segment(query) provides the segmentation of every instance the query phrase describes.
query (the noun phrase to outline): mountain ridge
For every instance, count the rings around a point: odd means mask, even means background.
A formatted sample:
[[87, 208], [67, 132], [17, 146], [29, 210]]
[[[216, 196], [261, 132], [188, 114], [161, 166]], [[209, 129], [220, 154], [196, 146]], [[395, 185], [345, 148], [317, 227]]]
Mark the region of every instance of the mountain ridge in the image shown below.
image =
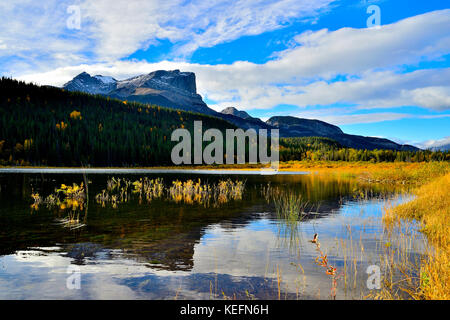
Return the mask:
[[107, 77], [99, 75], [91, 76], [84, 71], [62, 86], [69, 91], [79, 91], [94, 94], [98, 94], [126, 101], [133, 101], [165, 107], [200, 113], [216, 117], [227, 121], [245, 130], [250, 129], [280, 129], [280, 137], [309, 137], [314, 136], [334, 139], [344, 146], [359, 149], [379, 149], [408, 150], [412, 151], [421, 149], [412, 146], [399, 144], [387, 139], [346, 134], [338, 127], [320, 120], [315, 120], [286, 116], [273, 116], [265, 122], [258, 118], [251, 117], [247, 112], [239, 110], [234, 107], [229, 107], [219, 112], [209, 108], [197, 92], [195, 72], [182, 72], [177, 69], [168, 71], [164, 70], [157, 70], [149, 73], [136, 76], [123, 80], [117, 80], [112, 77]]

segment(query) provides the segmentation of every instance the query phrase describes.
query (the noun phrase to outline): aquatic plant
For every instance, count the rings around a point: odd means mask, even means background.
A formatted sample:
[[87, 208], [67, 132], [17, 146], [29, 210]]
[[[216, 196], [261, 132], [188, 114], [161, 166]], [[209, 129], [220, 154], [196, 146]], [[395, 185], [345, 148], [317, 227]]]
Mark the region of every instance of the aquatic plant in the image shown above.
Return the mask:
[[39, 208], [39, 206], [42, 202], [43, 201], [39, 193], [36, 193], [32, 192], [31, 197], [33, 199], [33, 203], [31, 204], [31, 208], [34, 210], [38, 210]]
[[131, 199], [131, 195], [132, 191], [131, 187], [133, 184], [132, 180], [112, 177], [111, 179], [108, 179], [106, 189], [103, 189], [101, 193], [97, 194], [95, 198], [97, 203], [98, 203], [105, 207], [106, 203], [111, 204], [113, 208], [117, 208], [117, 205], [122, 202], [127, 202]]
[[131, 200], [133, 195], [137, 195], [140, 203], [145, 199], [148, 203], [156, 199], [166, 199], [177, 203], [194, 204], [198, 204], [206, 206], [218, 206], [233, 200], [241, 200], [245, 186], [245, 181], [221, 180], [215, 184], [202, 183], [199, 178], [195, 183], [192, 179], [183, 182], [178, 180], [172, 181], [172, 186], [166, 187], [162, 178], [151, 179], [146, 177], [133, 181], [126, 179], [114, 178], [107, 180], [107, 188], [95, 196], [96, 201], [104, 207], [109, 202], [115, 209], [119, 203]]
[[303, 200], [301, 194], [294, 192], [289, 190], [284, 192], [273, 194], [272, 195], [273, 200], [278, 218], [283, 219], [287, 221], [297, 221], [302, 219], [307, 214], [305, 211], [308, 202]]
[[31, 207], [34, 210], [38, 210], [40, 204], [45, 204], [50, 209], [57, 208], [65, 212], [67, 216], [59, 220], [64, 227], [68, 227], [72, 229], [84, 226], [84, 224], [80, 223], [80, 212], [83, 211], [86, 204], [86, 193], [83, 181], [80, 185], [73, 183], [72, 186], [63, 184], [44, 199], [37, 193], [32, 192], [31, 196], [33, 200]]
[[133, 193], [138, 193], [141, 200], [143, 196], [149, 202], [156, 198], [160, 198], [163, 194], [164, 190], [164, 186], [162, 178], [150, 179], [144, 176], [144, 178], [134, 182], [133, 183], [134, 188]]
[[169, 199], [178, 203], [183, 202], [187, 204], [200, 204], [206, 207], [211, 206], [218, 206], [233, 200], [241, 200], [245, 186], [245, 182], [241, 181], [232, 181], [231, 179], [221, 180], [216, 184], [203, 184], [199, 178], [198, 181], [188, 180], [184, 182], [177, 180], [172, 182], [172, 186], [168, 190]]
[[333, 300], [334, 299], [336, 298], [337, 282], [337, 280], [344, 274], [337, 275], [337, 268], [330, 264], [328, 259], [328, 255], [323, 252], [321, 248], [320, 243], [318, 240], [318, 235], [316, 232], [313, 239], [309, 241], [314, 244], [315, 244], [317, 250], [319, 254], [319, 256], [315, 258], [315, 263], [320, 266], [324, 268], [325, 268], [325, 273], [331, 277], [332, 285], [331, 284], [330, 295]]

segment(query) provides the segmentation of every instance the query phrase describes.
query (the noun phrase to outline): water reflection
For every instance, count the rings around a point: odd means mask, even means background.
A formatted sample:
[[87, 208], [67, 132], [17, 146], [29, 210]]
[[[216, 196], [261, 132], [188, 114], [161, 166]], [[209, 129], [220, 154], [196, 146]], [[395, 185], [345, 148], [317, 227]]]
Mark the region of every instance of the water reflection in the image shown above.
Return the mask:
[[[314, 233], [318, 233], [322, 250], [339, 274], [343, 273], [337, 284], [336, 299], [360, 298], [367, 293], [365, 267], [377, 260], [385, 234], [380, 220], [382, 209], [396, 192], [385, 187], [362, 185], [351, 179], [326, 178], [314, 175], [292, 176], [243, 176], [247, 185], [241, 200], [229, 202], [218, 208], [182, 204], [156, 199], [148, 203], [135, 199], [118, 205], [116, 209], [96, 203], [95, 198], [111, 177], [106, 175], [89, 176], [89, 211], [85, 228], [69, 230], [56, 223], [58, 212], [42, 207], [35, 213], [30, 210], [30, 194], [33, 189], [44, 194], [59, 185], [83, 180], [73, 175], [14, 175], [0, 175], [1, 192], [0, 197], [0, 299], [50, 298], [87, 299], [111, 298], [120, 299], [173, 299], [248, 298], [330, 299], [331, 280], [315, 262], [318, 254], [315, 246], [309, 241]], [[298, 192], [311, 204], [308, 217], [296, 224], [287, 224], [278, 218], [273, 203], [264, 196], [264, 190], [269, 183], [271, 187]], [[75, 264], [81, 268], [82, 283], [80, 291], [66, 289], [67, 267]], [[420, 253], [420, 238], [411, 245], [411, 254]], [[225, 178], [221, 175], [208, 177], [208, 183], [215, 183]], [[180, 176], [158, 175], [166, 181], [179, 180]], [[133, 181], [138, 176], [129, 176]]]

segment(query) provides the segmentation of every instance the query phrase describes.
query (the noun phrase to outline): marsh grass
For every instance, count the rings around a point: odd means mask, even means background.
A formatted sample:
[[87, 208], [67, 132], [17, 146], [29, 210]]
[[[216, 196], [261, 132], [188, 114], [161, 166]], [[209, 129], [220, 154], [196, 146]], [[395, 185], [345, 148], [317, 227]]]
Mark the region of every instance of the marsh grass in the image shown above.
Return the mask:
[[427, 249], [425, 256], [420, 263], [418, 272], [419, 276], [419, 280], [416, 284], [412, 297], [415, 299], [450, 299], [450, 236], [449, 232], [450, 228], [450, 199], [449, 195], [450, 187], [450, 172], [443, 176], [432, 181], [422, 186], [415, 191], [416, 198], [409, 202], [405, 203], [386, 211], [383, 220], [388, 227], [399, 227], [406, 221], [417, 221], [420, 225], [420, 229], [427, 237], [431, 245]]
[[421, 163], [395, 162], [390, 163], [386, 162], [375, 163], [365, 162], [322, 161], [290, 161], [280, 163], [280, 171], [308, 171], [316, 174], [337, 176], [342, 177], [357, 178], [363, 181], [370, 182], [419, 186], [445, 174], [450, 172], [450, 162], [425, 162]]
[[302, 218], [308, 214], [304, 210], [307, 206], [307, 201], [303, 200], [301, 195], [297, 193], [292, 191], [288, 191], [279, 195], [278, 197], [274, 197], [273, 201], [277, 215], [278, 219], [283, 219], [290, 222], [295, 222], [304, 219]]
[[278, 239], [281, 239], [281, 244], [288, 247], [291, 249], [295, 249], [298, 247], [300, 238], [300, 222], [304, 220], [309, 214], [309, 202], [305, 200], [301, 194], [293, 190], [288, 190], [277, 187], [274, 188], [269, 185], [263, 186], [261, 192], [266, 199], [268, 203], [272, 203], [274, 206], [277, 219], [278, 233]]
[[172, 186], [168, 190], [168, 198], [177, 203], [183, 202], [187, 204], [199, 204], [208, 207], [217, 207], [230, 201], [235, 200], [241, 200], [242, 198], [245, 187], [245, 181], [232, 181], [231, 179], [221, 180], [215, 184], [202, 183], [200, 179], [197, 181], [189, 180], [182, 182], [177, 180], [172, 182]]
[[132, 200], [134, 196], [138, 196], [140, 205], [144, 199], [149, 203], [156, 199], [161, 199], [178, 203], [202, 205], [206, 207], [217, 207], [233, 200], [241, 200], [245, 189], [245, 181], [238, 180], [234, 181], [230, 179], [225, 180], [221, 180], [216, 183], [203, 183], [199, 178], [196, 182], [190, 179], [183, 182], [178, 180], [172, 181], [171, 185], [166, 187], [162, 178], [152, 179], [146, 177], [133, 181], [128, 179], [114, 178], [107, 181], [107, 188], [95, 196], [96, 201], [104, 207], [107, 203], [111, 204], [113, 208], [117, 208], [118, 204]]
[[67, 215], [58, 221], [65, 227], [72, 229], [77, 229], [86, 225], [81, 222], [81, 213], [85, 210], [84, 219], [87, 215], [87, 209], [84, 210], [86, 206], [87, 192], [83, 182], [79, 184], [73, 183], [72, 186], [63, 184], [52, 193], [44, 198], [38, 193], [32, 192], [31, 197], [34, 201], [31, 205], [32, 210], [38, 211], [41, 204], [46, 204], [48, 209], [52, 209], [57, 208]]

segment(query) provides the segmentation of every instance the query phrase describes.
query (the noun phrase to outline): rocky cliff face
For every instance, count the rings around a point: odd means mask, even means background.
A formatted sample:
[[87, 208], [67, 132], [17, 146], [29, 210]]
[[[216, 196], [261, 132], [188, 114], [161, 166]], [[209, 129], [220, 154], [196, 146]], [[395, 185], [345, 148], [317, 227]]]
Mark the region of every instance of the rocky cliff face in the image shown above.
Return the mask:
[[99, 75], [91, 76], [85, 72], [81, 73], [62, 87], [70, 91], [80, 91], [93, 94], [100, 94], [123, 100], [134, 101], [200, 113], [218, 117], [227, 121], [242, 129], [268, 129], [279, 128], [281, 137], [296, 137], [311, 136], [326, 137], [336, 140], [345, 146], [360, 149], [383, 149], [406, 150], [418, 150], [414, 146], [400, 145], [387, 139], [367, 137], [346, 134], [338, 127], [322, 121], [280, 116], [272, 117], [266, 122], [250, 116], [247, 112], [238, 110], [233, 107], [227, 108], [219, 113], [209, 108], [197, 92], [195, 74], [191, 72], [181, 72], [177, 70], [167, 71], [159, 70], [150, 73], [119, 81], [113, 78]]
[[87, 72], [83, 72], [64, 85], [63, 88], [69, 91], [80, 91], [93, 94], [106, 94], [110, 92], [115, 89], [118, 81], [111, 77], [99, 76], [101, 75], [91, 76]]
[[213, 115], [216, 112], [209, 108], [203, 101], [201, 96], [197, 94], [195, 74], [191, 72], [180, 72], [179, 70], [167, 71], [159, 70], [148, 74], [135, 77], [118, 82], [117, 88], [107, 95], [124, 100], [136, 101], [146, 103], [154, 104], [166, 107], [179, 109]]
[[97, 76], [91, 76], [85, 72], [82, 73], [64, 85], [63, 88], [70, 91], [80, 91], [93, 94], [100, 94], [123, 100], [135, 101], [145, 103], [154, 104], [166, 107], [198, 112], [211, 115], [217, 114], [204, 103], [201, 96], [197, 94], [195, 74], [191, 72], [181, 72], [178, 70], [169, 71], [159, 70], [150, 73], [119, 81], [109, 77]]

